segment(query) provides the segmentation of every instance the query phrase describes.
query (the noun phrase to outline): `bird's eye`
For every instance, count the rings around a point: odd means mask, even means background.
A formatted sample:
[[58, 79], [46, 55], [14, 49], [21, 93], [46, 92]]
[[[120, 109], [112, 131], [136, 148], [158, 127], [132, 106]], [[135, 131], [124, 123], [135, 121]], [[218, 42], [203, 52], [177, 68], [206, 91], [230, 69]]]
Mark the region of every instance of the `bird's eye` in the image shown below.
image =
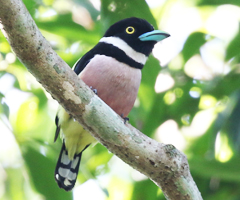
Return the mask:
[[126, 28], [126, 33], [129, 34], [133, 34], [135, 31], [134, 27], [130, 26]]

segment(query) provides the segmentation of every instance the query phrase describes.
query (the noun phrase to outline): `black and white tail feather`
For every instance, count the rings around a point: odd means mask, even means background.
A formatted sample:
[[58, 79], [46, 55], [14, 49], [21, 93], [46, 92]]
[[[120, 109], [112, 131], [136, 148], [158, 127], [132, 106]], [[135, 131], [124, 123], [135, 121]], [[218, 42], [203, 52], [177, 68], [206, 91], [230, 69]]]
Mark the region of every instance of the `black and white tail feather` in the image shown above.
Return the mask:
[[65, 145], [64, 141], [62, 147], [60, 154], [55, 171], [55, 179], [58, 184], [59, 187], [65, 189], [63, 190], [70, 191], [74, 186], [76, 181], [82, 154], [82, 152], [78, 154], [75, 154], [73, 160], [70, 160], [68, 157], [68, 153], [65, 146]]
[[63, 140], [63, 144], [62, 147], [55, 171], [55, 179], [58, 184], [59, 187], [65, 189], [63, 190], [70, 191], [74, 187], [77, 177], [79, 169], [82, 153], [89, 145], [86, 146], [83, 151], [78, 154], [75, 154], [73, 160], [70, 160], [68, 156], [68, 153], [66, 149], [65, 143]]

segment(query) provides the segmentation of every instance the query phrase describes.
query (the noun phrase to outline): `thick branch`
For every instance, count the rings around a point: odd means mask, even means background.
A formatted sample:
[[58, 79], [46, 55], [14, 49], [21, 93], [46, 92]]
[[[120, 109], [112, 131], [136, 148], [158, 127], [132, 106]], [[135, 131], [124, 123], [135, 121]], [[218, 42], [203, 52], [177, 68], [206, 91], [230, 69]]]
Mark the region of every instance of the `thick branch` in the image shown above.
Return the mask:
[[193, 180], [189, 171], [189, 166], [186, 157], [172, 145], [167, 145], [161, 144], [153, 140], [134, 128], [130, 124], [125, 125], [120, 117], [113, 111], [86, 86], [60, 57], [54, 52], [49, 44], [42, 35], [21, 0], [0, 0], [0, 19], [3, 27], [2, 30], [9, 42], [13, 50], [20, 60], [53, 97], [80, 123], [95, 137], [112, 152], [131, 166], [147, 176], [157, 185], [161, 188], [167, 199], [176, 200], [184, 199], [200, 200], [202, 198]]

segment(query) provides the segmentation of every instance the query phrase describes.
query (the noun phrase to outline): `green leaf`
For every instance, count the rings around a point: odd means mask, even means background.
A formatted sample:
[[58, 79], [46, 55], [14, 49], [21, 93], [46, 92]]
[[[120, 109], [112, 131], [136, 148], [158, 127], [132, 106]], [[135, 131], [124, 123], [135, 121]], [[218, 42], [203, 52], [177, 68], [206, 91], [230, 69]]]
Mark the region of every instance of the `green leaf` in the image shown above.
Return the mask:
[[239, 30], [234, 39], [231, 41], [226, 50], [226, 55], [225, 60], [228, 60], [235, 57], [235, 62], [238, 63], [240, 62], [240, 27]]
[[[157, 195], [158, 188], [156, 186], [151, 180], [147, 179], [148, 180], [139, 181], [134, 184], [134, 189], [133, 191], [131, 200], [159, 200], [159, 197]], [[147, 187], [147, 191], [146, 189]]]
[[238, 0], [199, 0], [198, 5], [202, 6], [207, 5], [218, 5], [227, 4], [231, 4], [239, 6], [240, 5], [240, 1]]
[[94, 21], [96, 21], [98, 16], [99, 16], [100, 12], [97, 10], [96, 9], [90, 1], [86, 0], [74, 0], [74, 3], [75, 1], [78, 5], [79, 4], [87, 9], [89, 12]]
[[4, 113], [7, 118], [9, 118], [9, 114], [10, 110], [9, 112], [9, 107], [5, 102], [1, 102], [0, 107], [0, 112]]
[[223, 98], [224, 96], [228, 96], [232, 94], [235, 91], [240, 89], [240, 74], [236, 71], [237, 72], [233, 71], [231, 72], [225, 76], [220, 76], [215, 78], [211, 81], [207, 82], [204, 87], [203, 90], [204, 94], [209, 93], [219, 99], [219, 98]]
[[66, 14], [62, 15], [59, 15], [51, 21], [44, 22], [36, 21], [37, 26], [41, 29], [45, 30], [52, 33], [53, 34], [59, 35], [70, 41], [75, 42], [81, 40], [82, 40], [89, 43], [90, 44], [96, 44], [98, 41], [100, 37], [98, 29], [100, 27], [96, 26], [95, 25], [95, 29], [93, 31], [89, 31], [77, 24], [72, 21], [72, 15], [70, 14]]
[[201, 32], [195, 32], [190, 35], [185, 43], [182, 51], [183, 57], [186, 63], [193, 55], [197, 54], [200, 54], [200, 47], [206, 42], [205, 38], [205, 34]]
[[222, 163], [215, 160], [208, 160], [204, 159], [194, 156], [194, 158], [190, 159], [189, 158], [189, 163], [191, 171], [197, 174], [200, 176], [207, 178], [209, 178], [213, 177], [218, 178], [224, 181], [227, 181], [240, 182], [240, 162], [239, 158], [233, 159], [225, 163]]
[[9, 117], [9, 111], [10, 113], [9, 108], [9, 107], [5, 102], [3, 99], [5, 97], [4, 94], [3, 95], [0, 91], [0, 113], [3, 113], [8, 119]]
[[28, 199], [27, 197], [31, 196], [25, 192], [30, 187], [27, 187], [26, 181], [24, 178], [23, 172], [22, 168], [17, 167], [15, 168], [6, 168], [4, 169], [7, 174], [7, 179], [5, 182], [6, 191], [5, 194], [5, 199], [4, 196], [1, 196], [1, 200], [16, 199], [20, 200], [24, 200]]
[[103, 30], [107, 30], [109, 26], [118, 21], [125, 18], [132, 17], [137, 17], [146, 19], [149, 23], [153, 24], [154, 27], [157, 27], [156, 22], [146, 2], [147, 1], [142, 0], [134, 1], [124, 0], [118, 1], [120, 0], [102, 0], [101, 3], [102, 3], [101, 12], [101, 20], [103, 23]]
[[227, 134], [230, 140], [230, 144], [234, 150], [239, 152], [240, 153], [240, 115], [239, 116], [240, 110], [240, 90], [238, 90], [232, 93], [224, 111], [219, 114], [215, 122], [215, 132], [219, 132], [220, 131]]

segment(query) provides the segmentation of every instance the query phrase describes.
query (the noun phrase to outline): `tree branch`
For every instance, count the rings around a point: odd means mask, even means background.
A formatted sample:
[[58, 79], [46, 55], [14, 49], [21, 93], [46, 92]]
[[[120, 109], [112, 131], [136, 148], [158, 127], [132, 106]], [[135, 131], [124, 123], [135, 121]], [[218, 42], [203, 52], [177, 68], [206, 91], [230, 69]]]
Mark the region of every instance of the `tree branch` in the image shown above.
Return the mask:
[[113, 153], [131, 166], [147, 176], [157, 185], [161, 188], [164, 194], [167, 199], [176, 200], [184, 199], [201, 200], [202, 198], [194, 181], [191, 176], [188, 163], [184, 154], [177, 150], [174, 146], [161, 144], [141, 133], [129, 124], [125, 125], [122, 119], [113, 111], [86, 86], [69, 67], [53, 50], [50, 45], [41, 34], [32, 18], [21, 0], [0, 0], [0, 18], [2, 26], [2, 31], [6, 37], [15, 53], [19, 59], [54, 98], [80, 123], [97, 139]]

